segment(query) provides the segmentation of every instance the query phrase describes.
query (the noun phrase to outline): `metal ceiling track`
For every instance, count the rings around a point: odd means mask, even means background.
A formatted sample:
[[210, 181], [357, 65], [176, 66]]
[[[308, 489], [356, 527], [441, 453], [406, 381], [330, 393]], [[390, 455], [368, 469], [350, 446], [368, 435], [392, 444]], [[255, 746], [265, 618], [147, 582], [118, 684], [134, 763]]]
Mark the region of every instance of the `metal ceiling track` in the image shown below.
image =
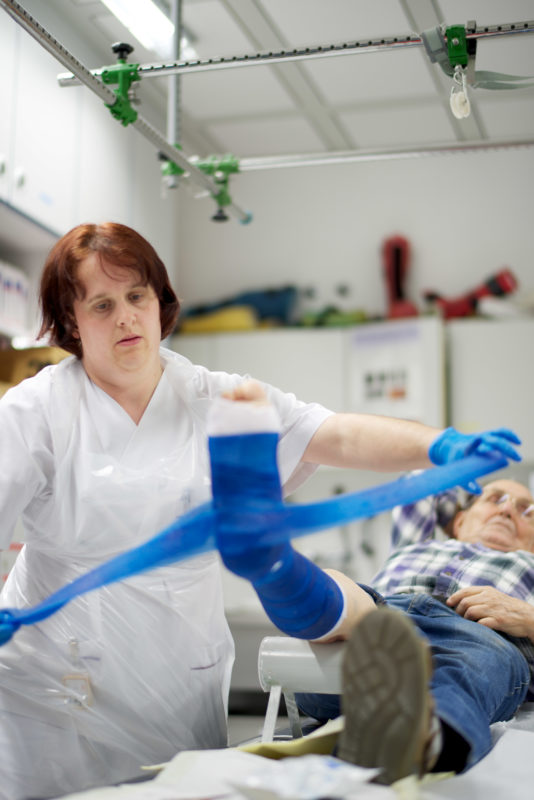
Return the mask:
[[[138, 73], [143, 78], [184, 74], [207, 71], [277, 64], [322, 58], [394, 50], [402, 48], [424, 46], [423, 38], [414, 34], [394, 36], [377, 39], [303, 48], [286, 51], [272, 52], [226, 57], [164, 63], [150, 63], [138, 66]], [[490, 26], [478, 26], [473, 23], [466, 23], [466, 40], [534, 33], [534, 20]], [[75, 75], [63, 74], [58, 76], [58, 81], [61, 86], [71, 86], [77, 84]], [[104, 72], [105, 68], [92, 70], [92, 76], [99, 76]]]
[[[117, 99], [115, 93], [110, 89], [70, 53], [33, 18], [19, 3], [12, 0], [0, 0], [0, 4], [11, 17], [77, 78], [78, 82], [85, 85], [110, 107]], [[185, 171], [184, 176], [216, 197], [221, 189], [211, 178], [199, 169], [179, 150], [168, 142], [149, 122], [139, 116], [131, 124], [171, 162]], [[246, 223], [250, 221], [251, 215], [232, 202], [224, 207], [241, 222]]]
[[477, 141], [428, 145], [422, 145], [400, 148], [340, 151], [298, 154], [289, 155], [253, 157], [240, 159], [239, 168], [240, 173], [254, 171], [315, 166], [322, 166], [332, 164], [357, 163], [409, 159], [458, 154], [465, 154], [483, 151], [529, 148], [534, 147], [534, 138], [528, 139], [485, 142]]
[[[138, 71], [141, 77], [156, 77], [164, 75], [179, 75], [197, 72], [277, 64], [322, 58], [395, 50], [400, 48], [425, 46], [422, 37], [414, 34], [394, 36], [377, 39], [309, 47], [287, 51], [272, 52], [190, 61], [177, 61], [170, 63], [152, 63], [138, 66]], [[278, 156], [239, 159], [239, 171], [244, 172], [271, 169], [317, 166], [323, 165], [426, 157], [431, 156], [517, 148], [534, 147], [534, 139], [489, 142], [477, 141], [397, 148], [298, 154]], [[476, 40], [495, 37], [525, 35], [534, 33], [534, 20], [488, 26], [478, 25], [474, 22], [468, 22], [465, 29], [466, 39]], [[71, 86], [77, 83], [75, 76], [64, 74], [57, 77], [61, 86]], [[105, 68], [91, 72], [95, 76], [101, 75]]]
[[[267, 53], [191, 61], [177, 61], [170, 63], [153, 63], [138, 66], [139, 76], [146, 77], [177, 75], [210, 70], [238, 68], [382, 51], [424, 46], [423, 39], [415, 34], [400, 36]], [[343, 151], [240, 159], [239, 172], [267, 169], [424, 157], [435, 155], [530, 147], [534, 146], [533, 140], [449, 143], [396, 149]], [[71, 86], [84, 84], [109, 106], [117, 97], [99, 78], [107, 68], [89, 70], [76, 59], [14, 0], [0, 0], [0, 6], [70, 72], [57, 76], [60, 86]], [[167, 142], [161, 134], [139, 116], [132, 124], [171, 162], [185, 171], [185, 176], [215, 197], [220, 188], [180, 151]], [[474, 23], [466, 23], [466, 39], [478, 39], [534, 33], [534, 20], [490, 26], [479, 26]], [[225, 208], [245, 224], [252, 217], [231, 202]]]

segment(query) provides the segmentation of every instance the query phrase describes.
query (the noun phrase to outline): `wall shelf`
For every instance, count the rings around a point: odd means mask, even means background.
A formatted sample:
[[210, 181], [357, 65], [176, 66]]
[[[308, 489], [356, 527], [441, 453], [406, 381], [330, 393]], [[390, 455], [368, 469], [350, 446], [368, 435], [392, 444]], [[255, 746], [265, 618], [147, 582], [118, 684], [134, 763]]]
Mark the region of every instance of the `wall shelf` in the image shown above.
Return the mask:
[[46, 227], [8, 203], [0, 199], [0, 257], [7, 261], [11, 260], [18, 266], [26, 267], [24, 263], [17, 263], [18, 258], [25, 260], [36, 254], [42, 256], [47, 253], [59, 237], [58, 233]]

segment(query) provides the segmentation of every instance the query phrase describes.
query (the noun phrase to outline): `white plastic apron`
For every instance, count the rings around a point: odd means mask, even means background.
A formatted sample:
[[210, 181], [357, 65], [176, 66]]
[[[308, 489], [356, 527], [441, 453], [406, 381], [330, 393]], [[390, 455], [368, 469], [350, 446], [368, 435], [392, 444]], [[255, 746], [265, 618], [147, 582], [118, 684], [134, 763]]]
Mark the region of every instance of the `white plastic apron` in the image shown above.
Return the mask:
[[[0, 798], [57, 795], [100, 783], [118, 782], [140, 773], [140, 765], [164, 761], [182, 749], [221, 747], [226, 744], [226, 702], [233, 659], [233, 643], [225, 620], [218, 561], [213, 553], [181, 564], [158, 569], [81, 597], [41, 624], [21, 630], [0, 652], [0, 669], [3, 673], [0, 694]], [[57, 415], [51, 422], [56, 460], [56, 479], [52, 496], [35, 501], [25, 519], [27, 544], [10, 576], [3, 601], [13, 606], [33, 605], [68, 581], [106, 559], [148, 539], [185, 511], [210, 497], [209, 474], [204, 424], [206, 400], [196, 400], [183, 369], [170, 362], [138, 427], [115, 401], [91, 383], [79, 363], [70, 361], [56, 370], [53, 391]]]

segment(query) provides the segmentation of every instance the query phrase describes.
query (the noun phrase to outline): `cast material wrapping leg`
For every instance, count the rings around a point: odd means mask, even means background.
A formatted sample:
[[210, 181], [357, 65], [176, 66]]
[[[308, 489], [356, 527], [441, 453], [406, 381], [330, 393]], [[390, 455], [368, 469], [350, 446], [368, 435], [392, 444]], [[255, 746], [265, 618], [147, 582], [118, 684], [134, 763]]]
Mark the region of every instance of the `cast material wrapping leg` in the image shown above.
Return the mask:
[[[243, 517], [252, 499], [256, 509], [264, 508], [265, 520], [262, 526], [268, 523], [270, 509], [282, 507], [282, 493], [276, 459], [278, 435], [275, 431], [210, 436], [209, 444], [216, 523], [216, 542], [224, 563], [232, 572], [250, 580], [268, 616], [279, 629], [294, 637], [312, 639], [324, 636], [336, 626], [343, 614], [344, 597], [337, 583], [322, 570], [294, 549], [289, 542], [260, 545], [254, 527], [243, 526]], [[257, 407], [241, 404], [240, 415], [253, 414], [261, 426], [262, 415], [257, 413]], [[277, 519], [272, 519], [273, 526], [277, 526]]]

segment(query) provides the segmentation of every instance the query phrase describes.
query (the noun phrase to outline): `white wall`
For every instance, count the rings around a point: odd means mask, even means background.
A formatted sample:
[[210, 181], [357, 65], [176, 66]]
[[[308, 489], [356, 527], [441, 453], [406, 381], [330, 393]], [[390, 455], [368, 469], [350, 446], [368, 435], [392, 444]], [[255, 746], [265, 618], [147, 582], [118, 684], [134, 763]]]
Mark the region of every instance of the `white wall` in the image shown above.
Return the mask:
[[444, 294], [463, 293], [508, 264], [526, 290], [534, 288], [531, 239], [534, 148], [391, 161], [252, 172], [235, 176], [230, 187], [234, 201], [254, 213], [254, 221], [245, 227], [232, 220], [224, 224], [209, 223], [213, 204], [210, 200], [185, 201], [180, 219], [180, 295], [190, 303], [225, 297], [245, 288], [282, 285], [291, 282], [303, 287], [312, 285], [318, 288], [320, 305], [335, 300], [335, 285], [342, 282], [351, 285], [350, 305], [377, 313], [385, 310], [385, 293], [382, 278], [381, 245], [384, 238], [396, 232], [407, 236], [412, 245], [411, 275], [407, 287], [409, 296], [421, 306], [421, 290], [434, 289]]

